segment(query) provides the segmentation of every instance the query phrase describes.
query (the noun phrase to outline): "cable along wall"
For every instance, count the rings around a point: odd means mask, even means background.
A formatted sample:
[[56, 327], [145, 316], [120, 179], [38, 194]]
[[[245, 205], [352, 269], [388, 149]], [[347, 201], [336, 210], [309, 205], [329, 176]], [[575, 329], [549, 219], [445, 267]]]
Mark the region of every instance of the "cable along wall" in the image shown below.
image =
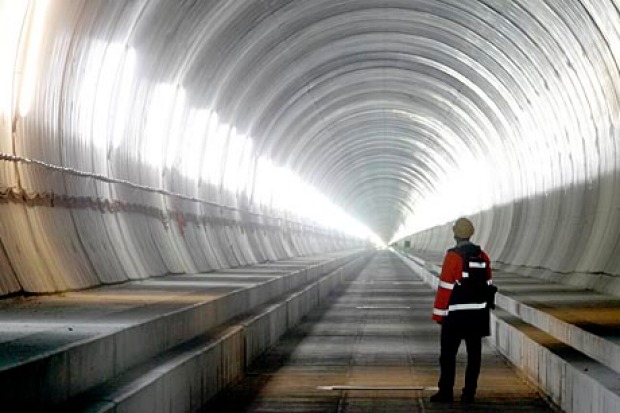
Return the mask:
[[[46, 293], [78, 289], [172, 273], [200, 272], [329, 251], [368, 247], [371, 233], [332, 204], [288, 170], [276, 166], [254, 151], [251, 137], [243, 135], [217, 115], [215, 102], [192, 102], [178, 81], [184, 72], [183, 60], [167, 60], [165, 44], [129, 46], [150, 18], [175, 18], [162, 9], [153, 14], [150, 2], [125, 2], [97, 3], [32, 1], [22, 4], [0, 3], [3, 22], [11, 22], [9, 33], [2, 34], [2, 50], [12, 51], [9, 68], [2, 71], [2, 105], [0, 137], [0, 296], [16, 292]], [[160, 48], [158, 59], [171, 65], [148, 66], [149, 47]], [[319, 222], [320, 213], [332, 217], [332, 222]], [[349, 224], [349, 228], [335, 228], [334, 222]], [[28, 74], [23, 68], [36, 67], [36, 73]]]

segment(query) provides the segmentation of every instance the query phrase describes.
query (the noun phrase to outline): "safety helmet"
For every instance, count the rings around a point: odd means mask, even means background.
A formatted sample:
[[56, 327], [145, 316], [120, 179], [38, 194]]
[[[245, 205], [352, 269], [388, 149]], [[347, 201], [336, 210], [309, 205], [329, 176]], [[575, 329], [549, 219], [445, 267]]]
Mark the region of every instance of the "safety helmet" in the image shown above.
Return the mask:
[[457, 219], [453, 226], [453, 230], [455, 237], [462, 239], [468, 239], [474, 234], [475, 230], [473, 224], [469, 219], [462, 217]]

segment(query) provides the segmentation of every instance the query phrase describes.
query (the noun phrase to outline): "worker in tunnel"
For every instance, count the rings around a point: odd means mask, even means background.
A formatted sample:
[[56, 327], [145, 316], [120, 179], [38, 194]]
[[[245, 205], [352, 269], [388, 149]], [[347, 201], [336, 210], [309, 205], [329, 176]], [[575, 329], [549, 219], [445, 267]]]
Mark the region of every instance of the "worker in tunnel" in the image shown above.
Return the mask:
[[490, 335], [490, 322], [489, 309], [494, 307], [494, 293], [496, 289], [492, 284], [492, 273], [489, 256], [477, 245], [469, 241], [474, 232], [473, 222], [466, 218], [460, 218], [452, 225], [456, 246], [448, 250], [444, 259], [432, 315], [432, 319], [441, 325], [440, 354], [440, 368], [439, 391], [430, 398], [430, 402], [452, 402], [455, 377], [456, 356], [462, 339], [466, 342], [467, 364], [465, 376], [465, 383], [460, 402], [469, 403], [474, 402], [480, 370], [482, 337]]

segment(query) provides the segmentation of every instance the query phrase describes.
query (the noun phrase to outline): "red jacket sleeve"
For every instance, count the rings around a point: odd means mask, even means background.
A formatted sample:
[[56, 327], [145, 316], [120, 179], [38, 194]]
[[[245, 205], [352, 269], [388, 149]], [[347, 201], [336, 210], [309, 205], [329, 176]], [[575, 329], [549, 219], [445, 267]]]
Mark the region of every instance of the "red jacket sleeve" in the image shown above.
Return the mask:
[[481, 254], [487, 265], [486, 267], [487, 269], [487, 281], [492, 281], [492, 270], [489, 256], [483, 251], [482, 254]]
[[438, 322], [442, 321], [444, 316], [447, 315], [447, 311], [450, 298], [455, 281], [461, 278], [462, 274], [462, 259], [456, 252], [448, 252], [445, 256], [441, 271], [439, 284], [436, 295], [432, 315], [432, 319]]

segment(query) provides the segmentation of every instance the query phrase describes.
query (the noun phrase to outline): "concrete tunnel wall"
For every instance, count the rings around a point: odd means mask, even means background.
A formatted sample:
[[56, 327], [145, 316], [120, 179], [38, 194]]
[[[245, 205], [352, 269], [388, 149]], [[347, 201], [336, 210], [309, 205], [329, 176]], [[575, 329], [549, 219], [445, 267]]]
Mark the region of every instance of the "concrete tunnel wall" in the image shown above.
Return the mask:
[[473, 215], [479, 229], [477, 238], [499, 263], [568, 275], [583, 285], [604, 284], [618, 290], [620, 234], [619, 165], [620, 18], [616, 3], [608, 0], [517, 1], [457, 0], [260, 1], [170, 2], [153, 0], [101, 2], [16, 2], [0, 1], [4, 62], [0, 75], [0, 295], [16, 292], [54, 292], [171, 273], [199, 271], [367, 244], [258, 199], [261, 158], [286, 167], [387, 241], [413, 234], [414, 248], [442, 251], [450, 244], [447, 222], [461, 215]]
[[[175, 56], [163, 34], [147, 22], [166, 17], [176, 8], [189, 14], [191, 7], [171, 2], [78, 2], [56, 1], [47, 4], [32, 104], [25, 115], [20, 95], [26, 73], [28, 41], [43, 2], [24, 2], [20, 5], [2, 1], [3, 27], [11, 27], [14, 33], [5, 33], [4, 44], [14, 46], [15, 62], [3, 80], [9, 91], [0, 122], [0, 296], [16, 292], [47, 293], [78, 289], [174, 273], [200, 272], [328, 251], [366, 247], [366, 241], [349, 236], [336, 228], [324, 227], [289, 210], [283, 210], [266, 203], [251, 202], [248, 188], [225, 186], [222, 177], [232, 167], [221, 162], [208, 171], [220, 178], [206, 180], [204, 175], [182, 167], [189, 159], [174, 158], [175, 166], [152, 161], [183, 145], [196, 154], [194, 169], [214, 159], [203, 152], [213, 149], [201, 142], [189, 142], [182, 130], [172, 131], [170, 113], [149, 113], [149, 103], [165, 104], [154, 90], [162, 81], [176, 79], [193, 52], [185, 49], [186, 57]], [[143, 77], [128, 78], [127, 67], [134, 54], [125, 44], [130, 37], [143, 39]], [[166, 118], [154, 127], [162, 128], [158, 151], [149, 150], [155, 143], [150, 135], [160, 132], [151, 125], [158, 115]], [[183, 113], [181, 122], [191, 126], [193, 113]], [[192, 27], [184, 34], [203, 34], [204, 28]], [[209, 128], [218, 128], [216, 115], [211, 113]], [[232, 141], [234, 132], [227, 129], [222, 136]], [[113, 89], [120, 83], [120, 92]]]

